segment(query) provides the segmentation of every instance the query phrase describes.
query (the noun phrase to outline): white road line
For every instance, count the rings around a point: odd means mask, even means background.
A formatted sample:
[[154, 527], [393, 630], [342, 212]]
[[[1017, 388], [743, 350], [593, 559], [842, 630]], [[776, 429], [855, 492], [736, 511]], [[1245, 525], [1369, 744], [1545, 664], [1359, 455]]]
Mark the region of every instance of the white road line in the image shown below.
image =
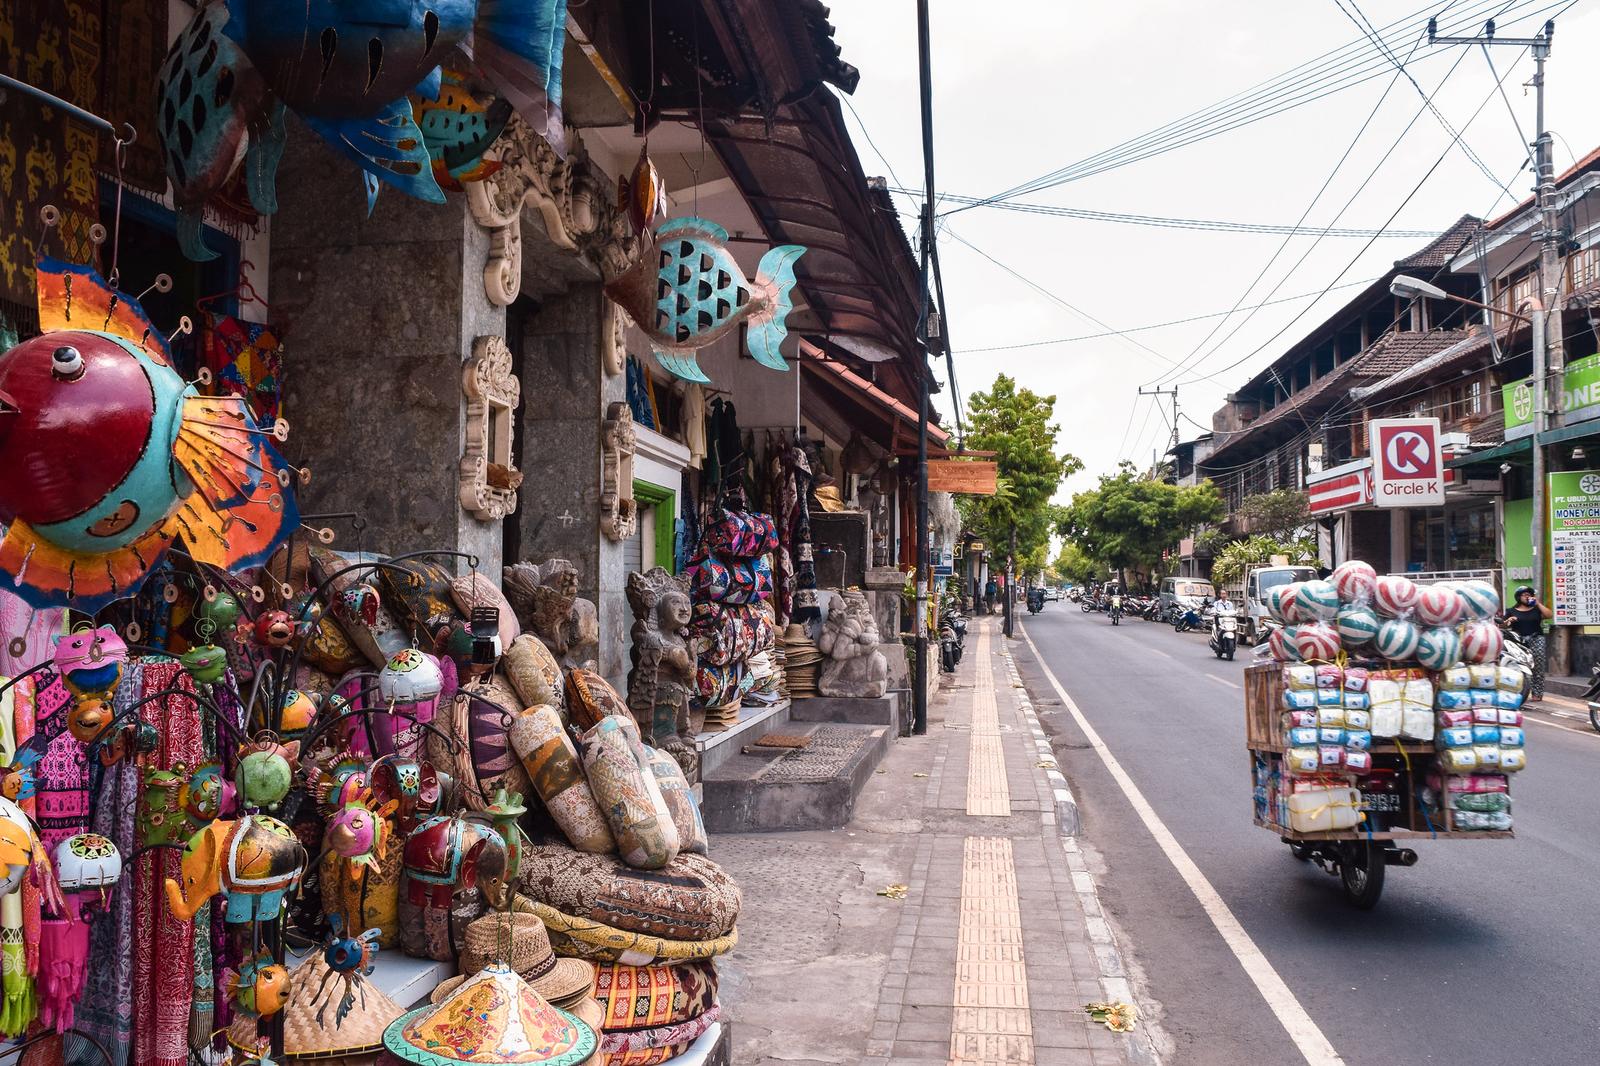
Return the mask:
[[1144, 650], [1150, 654], [1158, 655], [1164, 658], [1173, 659], [1173, 656], [1157, 648], [1150, 647]]
[[1539, 725], [1600, 740], [1600, 734], [1588, 729], [1577, 729], [1533, 717], [1529, 714], [1524, 714], [1524, 724], [1530, 723]]
[[1213, 680], [1235, 689], [1242, 689], [1242, 686], [1232, 681], [1223, 678], [1217, 675], [1208, 672], [1204, 675]]
[[1168, 828], [1053, 673], [1024, 627], [1022, 632], [1043, 673], [1148, 830], [1206, 912], [1227, 945], [1310, 1066], [1343, 1066], [1343, 1060], [1215, 889]]

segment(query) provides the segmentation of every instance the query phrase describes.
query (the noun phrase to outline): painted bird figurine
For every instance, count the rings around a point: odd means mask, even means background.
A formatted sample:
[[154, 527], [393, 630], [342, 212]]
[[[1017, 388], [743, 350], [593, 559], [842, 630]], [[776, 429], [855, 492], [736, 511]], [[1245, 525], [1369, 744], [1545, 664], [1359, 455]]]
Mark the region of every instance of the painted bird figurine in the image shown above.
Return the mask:
[[629, 270], [606, 284], [605, 291], [631, 318], [652, 342], [657, 360], [673, 374], [688, 381], [708, 382], [694, 354], [746, 321], [746, 349], [757, 362], [776, 370], [789, 369], [778, 347], [787, 335], [785, 318], [793, 306], [789, 296], [796, 283], [794, 264], [807, 249], [799, 245], [777, 245], [761, 256], [755, 281], [747, 281], [727, 247], [728, 234], [722, 226], [703, 218], [685, 217], [666, 220], [655, 228], [653, 245], [645, 245], [639, 258]]
[[0, 578], [34, 608], [70, 607], [88, 614], [135, 592], [176, 539], [201, 563], [234, 570], [261, 564], [299, 523], [287, 466], [256, 426], [243, 399], [202, 397], [173, 370], [165, 341], [134, 301], [112, 290], [90, 269], [42, 258], [37, 269], [41, 334], [0, 355], [0, 513], [10, 522], [0, 543]]
[[443, 202], [425, 139], [414, 118], [409, 93], [431, 100], [439, 98], [443, 63], [458, 65], [491, 84], [560, 154], [565, 152], [560, 103], [566, 0], [211, 0], [199, 8], [164, 60], [158, 84], [161, 143], [180, 212], [179, 244], [191, 260], [215, 257], [202, 238], [201, 215], [205, 201], [225, 184], [241, 160], [247, 164], [247, 190], [255, 210], [268, 215], [277, 207], [272, 185], [283, 146], [283, 109], [292, 110], [333, 148], [362, 167], [369, 213], [381, 180], [425, 201]]

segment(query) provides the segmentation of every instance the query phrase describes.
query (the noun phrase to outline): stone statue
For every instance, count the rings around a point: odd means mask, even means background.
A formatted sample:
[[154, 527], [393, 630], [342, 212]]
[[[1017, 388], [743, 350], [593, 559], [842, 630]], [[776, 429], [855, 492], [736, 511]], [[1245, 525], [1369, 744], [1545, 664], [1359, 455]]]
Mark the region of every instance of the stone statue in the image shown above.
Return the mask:
[[818, 641], [818, 648], [826, 658], [818, 677], [817, 689], [822, 696], [873, 698], [881, 697], [887, 692], [888, 670], [886, 658], [878, 648], [880, 641], [879, 629], [864, 594], [853, 588], [842, 596], [836, 592], [829, 592], [829, 610]]
[[576, 667], [593, 668], [599, 653], [599, 630], [597, 610], [593, 602], [578, 597], [578, 577], [576, 567], [565, 559], [553, 559], [543, 564], [518, 563], [504, 568], [502, 588], [522, 628], [539, 636], [564, 669]]
[[697, 780], [698, 756], [688, 740], [690, 699], [695, 687], [695, 659], [686, 634], [691, 617], [691, 600], [683, 583], [659, 565], [643, 573], [629, 573], [626, 584], [628, 602], [633, 613], [631, 663], [627, 686], [629, 706], [647, 743], [670, 754], [678, 762], [691, 782]]

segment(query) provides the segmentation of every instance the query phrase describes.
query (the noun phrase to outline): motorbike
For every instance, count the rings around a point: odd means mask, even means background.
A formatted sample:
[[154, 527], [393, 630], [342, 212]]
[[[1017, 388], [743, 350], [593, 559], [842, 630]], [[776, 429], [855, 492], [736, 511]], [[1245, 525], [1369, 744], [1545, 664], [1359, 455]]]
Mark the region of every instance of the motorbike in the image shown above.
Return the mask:
[[1600, 663], [1592, 667], [1590, 684], [1581, 697], [1586, 701], [1592, 726], [1600, 733]]
[[946, 673], [954, 672], [962, 657], [967, 623], [960, 611], [953, 605], [947, 605], [941, 614], [939, 635], [941, 666]]
[[[1523, 674], [1521, 694], [1524, 699], [1529, 695], [1534, 664], [1532, 652], [1518, 635], [1508, 629], [1505, 633], [1499, 665], [1519, 669]], [[1595, 727], [1600, 730], [1600, 723]]]
[[1193, 605], [1183, 604], [1174, 612], [1175, 618], [1173, 625], [1175, 632], [1184, 633], [1197, 629], [1202, 625], [1203, 621], [1200, 609]]
[[1123, 612], [1122, 597], [1112, 597], [1108, 610], [1113, 627], [1119, 625]]
[[1237, 627], [1238, 621], [1236, 611], [1230, 607], [1214, 610], [1209, 645], [1217, 658], [1233, 661], [1238, 639]]
[[1037, 614], [1042, 610], [1045, 602], [1044, 595], [1044, 590], [1041, 588], [1033, 588], [1028, 590], [1026, 599], [1027, 609], [1030, 614]]

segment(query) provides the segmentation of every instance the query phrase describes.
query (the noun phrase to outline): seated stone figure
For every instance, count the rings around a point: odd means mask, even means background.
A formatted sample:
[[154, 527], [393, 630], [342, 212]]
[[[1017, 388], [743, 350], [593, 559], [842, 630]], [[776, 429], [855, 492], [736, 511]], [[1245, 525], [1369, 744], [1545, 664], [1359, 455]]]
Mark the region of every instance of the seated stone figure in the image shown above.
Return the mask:
[[691, 782], [698, 779], [698, 757], [688, 739], [690, 698], [695, 686], [695, 659], [686, 635], [691, 616], [691, 601], [683, 582], [659, 566], [645, 572], [628, 574], [626, 595], [633, 613], [631, 667], [628, 677], [628, 702], [645, 741], [673, 756]]
[[842, 596], [835, 592], [829, 592], [829, 610], [818, 641], [818, 648], [826, 658], [818, 677], [817, 689], [822, 696], [873, 698], [881, 697], [887, 692], [887, 660], [879, 649], [880, 633], [864, 593], [852, 589]]
[[504, 568], [502, 588], [523, 629], [536, 635], [549, 649], [564, 670], [575, 667], [594, 668], [599, 652], [599, 628], [596, 607], [592, 602], [578, 597], [578, 574], [575, 566], [565, 559], [553, 559], [543, 564], [517, 563]]

